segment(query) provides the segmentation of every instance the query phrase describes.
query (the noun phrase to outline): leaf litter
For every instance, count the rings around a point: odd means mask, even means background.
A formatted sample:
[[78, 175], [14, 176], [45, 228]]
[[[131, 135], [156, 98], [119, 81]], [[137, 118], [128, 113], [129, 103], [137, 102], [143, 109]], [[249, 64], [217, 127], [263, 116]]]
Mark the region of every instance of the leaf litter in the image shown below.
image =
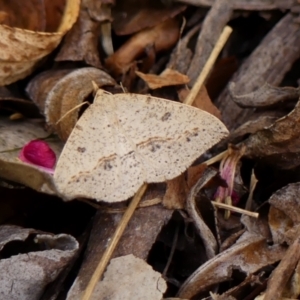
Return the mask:
[[[13, 198], [5, 197], [1, 200], [0, 232], [9, 232], [0, 238], [2, 245], [0, 262], [6, 271], [0, 289], [6, 299], [53, 299], [58, 296], [70, 299], [118, 299], [117, 290], [123, 299], [147, 298], [210, 299], [294, 299], [299, 297], [299, 207], [297, 197], [299, 190], [298, 112], [297, 61], [299, 57], [299, 4], [292, 1], [274, 1], [270, 3], [239, 1], [161, 1], [157, 2], [128, 0], [120, 2], [86, 0], [52, 4], [28, 1], [22, 11], [15, 1], [0, 5], [0, 21], [7, 46], [1, 50], [0, 133], [0, 189], [9, 195], [19, 190], [24, 199], [18, 210]], [[47, 193], [54, 205], [58, 200], [67, 216], [74, 213], [73, 205], [80, 203], [80, 217], [67, 226], [51, 212], [51, 226], [42, 226], [42, 220], [32, 223], [32, 215], [42, 215]], [[26, 233], [24, 243], [31, 247], [35, 243], [46, 245], [50, 249], [58, 247], [61, 255], [67, 255], [60, 266], [46, 251], [27, 252], [17, 246], [21, 232]], [[152, 276], [133, 271], [122, 262], [114, 271], [110, 266], [133, 254], [142, 266], [145, 261], [154, 268], [157, 277], [150, 283]], [[55, 176], [43, 169], [41, 153], [56, 153], [58, 161], [53, 167]], [[32, 273], [25, 255], [44, 268], [44, 274], [54, 274], [49, 282]], [[234, 30], [227, 42], [212, 57], [224, 28], [228, 23]], [[23, 213], [29, 190], [40, 203], [34, 213]], [[166, 284], [157, 294], [159, 272], [163, 274]], [[126, 278], [126, 297], [119, 280]], [[29, 276], [26, 285], [18, 285], [24, 275]], [[91, 222], [86, 216], [96, 215]], [[20, 264], [26, 272], [19, 272]]]

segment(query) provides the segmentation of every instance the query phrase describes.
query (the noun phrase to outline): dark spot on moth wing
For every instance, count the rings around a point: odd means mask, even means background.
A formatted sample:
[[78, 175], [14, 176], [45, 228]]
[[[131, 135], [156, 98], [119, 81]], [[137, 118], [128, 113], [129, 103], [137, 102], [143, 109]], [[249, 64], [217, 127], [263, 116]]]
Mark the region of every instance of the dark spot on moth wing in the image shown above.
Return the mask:
[[158, 144], [154, 142], [152, 142], [148, 145], [150, 145], [150, 150], [151, 152], [155, 152], [162, 147]]
[[79, 130], [83, 130], [82, 126], [81, 126], [77, 124], [75, 127], [75, 128]]
[[112, 169], [113, 167], [111, 163], [111, 160], [105, 160], [104, 163], [104, 167], [103, 165], [104, 170], [107, 170], [108, 171]]
[[78, 147], [77, 150], [78, 152], [83, 153], [87, 150], [86, 149], [85, 147]]
[[169, 112], [168, 112], [164, 114], [161, 119], [162, 121], [166, 121], [171, 117], [171, 113]]

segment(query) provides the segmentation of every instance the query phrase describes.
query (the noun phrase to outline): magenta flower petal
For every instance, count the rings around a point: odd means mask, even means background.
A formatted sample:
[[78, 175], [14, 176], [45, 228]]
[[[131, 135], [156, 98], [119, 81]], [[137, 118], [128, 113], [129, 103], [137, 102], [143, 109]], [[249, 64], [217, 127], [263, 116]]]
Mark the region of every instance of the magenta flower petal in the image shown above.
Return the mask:
[[223, 159], [220, 164], [220, 176], [224, 179], [227, 184], [227, 187], [222, 187], [220, 186], [217, 190], [214, 196], [215, 201], [224, 202], [227, 197], [230, 197], [234, 205], [237, 205], [240, 199], [239, 200], [239, 196], [234, 190], [234, 180], [236, 169], [237, 164], [239, 160], [243, 155], [245, 151], [244, 147], [239, 148], [235, 148], [232, 146], [230, 146], [227, 154]]
[[48, 169], [53, 169], [54, 166], [56, 162], [56, 156], [54, 152], [49, 146], [47, 143], [41, 140], [32, 140], [23, 147], [19, 155], [19, 159], [24, 162]]

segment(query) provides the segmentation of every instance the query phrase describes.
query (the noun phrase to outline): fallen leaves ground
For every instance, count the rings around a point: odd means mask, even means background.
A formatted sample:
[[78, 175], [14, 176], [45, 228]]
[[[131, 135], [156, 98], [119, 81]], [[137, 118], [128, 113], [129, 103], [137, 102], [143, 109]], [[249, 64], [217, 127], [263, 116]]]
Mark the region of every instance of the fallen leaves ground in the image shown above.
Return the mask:
[[[132, 0], [85, 0], [45, 1], [25, 0], [20, 7], [19, 1], [0, 1], [0, 165], [0, 266], [0, 299], [7, 299], [183, 299], [209, 299], [214, 300], [241, 299], [300, 299], [299, 273], [300, 167], [299, 91], [300, 25], [299, 19], [300, 5], [297, 0], [249, 1], [172, 0], [168, 1]], [[110, 194], [121, 195], [128, 182], [138, 181], [138, 164], [144, 165], [143, 175], [148, 184], [139, 206], [133, 213], [104, 269], [105, 273], [86, 297], [93, 275], [130, 204], [132, 199], [118, 199], [118, 203], [96, 202], [98, 191], [84, 190], [92, 168], [100, 181], [92, 185], [100, 188], [112, 185]], [[190, 111], [201, 109], [213, 115], [209, 124], [196, 126], [193, 118], [179, 112], [206, 65], [226, 25], [234, 29], [200, 89], [193, 97], [193, 107], [184, 108]], [[58, 172], [53, 164], [55, 155], [65, 179], [70, 168], [76, 171], [76, 163], [62, 164], [64, 146], [84, 158], [81, 169], [70, 180], [75, 187], [77, 199], [67, 202], [71, 198], [57, 187]], [[99, 88], [111, 94], [86, 122], [91, 129], [86, 135], [82, 115], [93, 108], [94, 98]], [[141, 93], [140, 106], [122, 105], [115, 94]], [[90, 155], [86, 148], [94, 150], [99, 143], [114, 149], [116, 153]], [[177, 177], [157, 174], [163, 167], [165, 174], [175, 174], [179, 163], [187, 170]], [[174, 101], [167, 112], [160, 97]], [[192, 141], [201, 128], [202, 137], [197, 143]], [[122, 173], [122, 188], [114, 185]], [[128, 140], [128, 132], [133, 128], [136, 135]], [[81, 131], [81, 140], [74, 140], [74, 134]], [[191, 167], [188, 155], [197, 157]], [[142, 109], [154, 101], [153, 110]], [[212, 143], [213, 130], [220, 137]], [[133, 186], [135, 192], [143, 182]], [[211, 145], [203, 149], [201, 143]], [[222, 137], [221, 141], [208, 149]], [[98, 118], [97, 126], [92, 123]]]

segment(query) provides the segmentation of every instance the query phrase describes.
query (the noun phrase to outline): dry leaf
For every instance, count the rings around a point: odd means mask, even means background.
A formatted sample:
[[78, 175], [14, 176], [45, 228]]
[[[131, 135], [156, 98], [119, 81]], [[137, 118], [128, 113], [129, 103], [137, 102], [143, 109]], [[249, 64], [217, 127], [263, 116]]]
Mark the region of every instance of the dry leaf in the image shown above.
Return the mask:
[[[218, 118], [221, 119], [221, 114], [219, 110], [217, 108], [212, 102], [207, 92], [207, 90], [204, 85], [202, 87], [195, 98], [195, 99], [192, 105], [193, 106], [208, 112], [212, 114]], [[180, 100], [182, 103], [189, 93], [189, 92], [186, 88], [179, 90], [178, 95]]]
[[[104, 4], [103, 1], [86, 0], [82, 0], [78, 19], [71, 30], [67, 33], [60, 50], [55, 59], [57, 61], [84, 61], [88, 64], [95, 67], [101, 67], [98, 46], [98, 41], [101, 34], [101, 21], [107, 21], [110, 17], [103, 8]], [[114, 3], [114, 0], [109, 1], [105, 1], [105, 5], [108, 2]]]
[[235, 87], [235, 83], [231, 82], [228, 87], [232, 100], [241, 107], [245, 108], [250, 107], [266, 107], [271, 106], [279, 102], [295, 99], [299, 99], [299, 88], [289, 87], [276, 87], [266, 83], [261, 87], [255, 91], [248, 94], [242, 95], [235, 95], [234, 91]]
[[76, 125], [65, 146], [56, 168], [54, 178], [58, 192], [66, 201], [79, 197], [84, 197], [111, 202], [123, 201], [132, 196], [143, 183], [162, 182], [169, 180], [181, 174], [194, 160], [220, 140], [227, 135], [227, 131], [223, 124], [215, 117], [199, 109], [163, 99], [143, 95], [125, 94], [109, 95], [99, 90], [92, 105], [85, 112]]
[[1, 86], [9, 84], [25, 77], [31, 73], [36, 66], [37, 62], [54, 50], [60, 42], [65, 33], [70, 29], [75, 22], [77, 18], [79, 10], [79, 0], [68, 0], [66, 4], [65, 11], [60, 25], [57, 31], [53, 33], [37, 32], [11, 27], [4, 25], [0, 25], [0, 29], [1, 41], [3, 45], [0, 49], [0, 57], [1, 61], [0, 66], [0, 84]]
[[45, 31], [46, 26], [45, 17], [45, 10], [44, 3], [41, 1], [29, 0], [21, 2], [17, 0], [3, 1], [0, 1], [1, 22], [0, 23], [7, 26], [20, 28], [35, 31]]
[[45, 8], [46, 29], [46, 32], [54, 32], [59, 27], [60, 21], [63, 15], [65, 5], [66, 5], [67, 0], [44, 0]]
[[160, 75], [150, 74], [145, 74], [141, 72], [137, 71], [135, 73], [147, 83], [150, 89], [155, 89], [167, 86], [180, 85], [185, 84], [189, 82], [189, 78], [185, 75], [178, 72], [174, 70], [167, 68]]
[[19, 112], [20, 113], [24, 116], [30, 118], [40, 118], [41, 116], [38, 109], [34, 103], [30, 101], [17, 98], [4, 97], [0, 97], [0, 111], [9, 111], [13, 113]]
[[173, 19], [169, 19], [151, 28], [143, 30], [134, 35], [124, 44], [112, 55], [107, 58], [105, 62], [105, 66], [115, 75], [125, 74], [135, 60], [141, 57], [141, 55], [145, 54], [145, 49], [149, 46], [153, 46], [155, 50], [155, 53], [157, 53], [170, 48], [176, 43], [179, 37], [179, 25], [177, 20]]
[[184, 173], [171, 180], [167, 180], [167, 187], [165, 195], [164, 195], [162, 204], [167, 208], [170, 209], [183, 209], [185, 205], [187, 193], [187, 185], [185, 179], [185, 175]]
[[273, 167], [277, 167], [285, 169], [289, 169], [298, 166], [300, 163], [299, 157], [300, 141], [299, 137], [300, 127], [300, 101], [296, 105], [294, 110], [284, 117], [277, 120], [274, 124], [251, 135], [244, 143], [246, 147], [245, 156], [255, 159], [261, 159], [267, 163], [271, 163]]
[[[276, 192], [270, 197], [269, 202], [271, 205], [269, 213], [269, 223], [274, 243], [285, 243], [291, 244], [296, 237], [298, 236], [297, 231], [299, 229], [300, 221], [300, 202], [298, 197], [300, 189], [300, 183], [293, 183], [284, 187]], [[297, 229], [295, 232], [293, 228]]]
[[101, 70], [90, 67], [75, 70], [66, 70], [50, 71], [42, 73], [32, 80], [28, 86], [27, 91], [35, 102], [38, 102], [39, 106], [46, 118], [46, 121], [51, 128], [54, 129], [62, 140], [66, 141], [77, 121], [80, 109], [80, 106], [73, 110], [71, 110], [86, 100], [94, 91], [92, 80], [100, 87], [107, 86], [113, 86], [117, 83], [108, 74]]
[[286, 285], [293, 273], [300, 259], [300, 240], [298, 236], [290, 247], [289, 247], [284, 256], [279, 264], [273, 272], [269, 280], [264, 299], [280, 299], [281, 296]]
[[43, 116], [45, 112], [45, 102], [47, 98], [49, 93], [59, 80], [60, 80], [65, 76], [73, 71], [72, 69], [60, 69], [58, 70], [52, 70], [41, 72], [30, 81], [26, 88], [27, 93], [31, 99], [37, 106]]
[[[196, 228], [198, 233], [202, 240], [205, 247], [207, 258], [210, 259], [216, 255], [218, 246], [217, 241], [214, 235], [210, 229], [206, 224], [196, 202], [196, 198], [200, 199], [203, 203], [205, 200], [203, 196], [199, 195], [201, 191], [204, 187], [213, 177], [217, 175], [217, 171], [213, 169], [207, 168], [204, 172], [202, 176], [199, 180], [191, 190], [186, 203], [186, 209]], [[210, 201], [208, 203], [206, 200], [205, 211], [205, 216], [207, 220], [210, 213], [210, 219], [214, 219], [214, 209]]]
[[[117, 257], [132, 254], [142, 259], [146, 260], [151, 249], [163, 227], [170, 219], [174, 211], [165, 208], [160, 205], [156, 205], [138, 209], [134, 214], [114, 252], [113, 257]], [[95, 217], [93, 226], [82, 266], [74, 283], [68, 294], [68, 298], [73, 300], [83, 293], [96, 267], [95, 261], [99, 261], [103, 254], [108, 243], [111, 239], [121, 219], [123, 212], [117, 213], [105, 212], [105, 208], [98, 211]], [[148, 188], [142, 200], [151, 199], [153, 196], [153, 189]], [[162, 197], [164, 191], [161, 191], [159, 197]]]
[[246, 234], [244, 234], [244, 241], [241, 240], [232, 247], [226, 250], [204, 264], [189, 277], [181, 287], [177, 296], [189, 299], [201, 293], [210, 291], [211, 290], [220, 283], [231, 280], [232, 272], [236, 269], [248, 276], [256, 272], [262, 268], [270, 265], [280, 260], [286, 249], [277, 245], [271, 246], [268, 245], [264, 237]]
[[90, 300], [108, 300], [119, 299], [126, 300], [139, 299], [160, 300], [167, 287], [166, 283], [161, 274], [153, 270], [145, 261], [130, 254], [130, 255], [115, 258], [111, 260], [104, 275], [103, 280], [98, 282], [92, 295]]
[[170, 18], [174, 18], [176, 15], [185, 10], [186, 6], [182, 5], [175, 4], [168, 7], [164, 5], [161, 1], [143, 0], [144, 1], [136, 0], [124, 0], [122, 1], [117, 1], [115, 6], [112, 9], [112, 13], [113, 21], [112, 25], [114, 30], [117, 35], [127, 35], [132, 34], [147, 28], [153, 27], [165, 21]]
[[[18, 158], [19, 153], [22, 147], [30, 141], [37, 139], [41, 139], [46, 138], [49, 134], [44, 131], [42, 127], [35, 123], [23, 120], [24, 121], [10, 121], [3, 118], [0, 121], [0, 159], [1, 177], [11, 181], [20, 183], [39, 191], [52, 194], [54, 193], [55, 189], [53, 185], [53, 177], [49, 174], [34, 165], [21, 162]], [[49, 140], [50, 147], [55, 151], [57, 158], [62, 150], [62, 143], [56, 139]]]
[[[9, 257], [0, 259], [0, 266], [2, 271], [0, 275], [0, 289], [1, 299], [31, 300], [40, 298], [46, 286], [57, 278], [61, 271], [66, 267], [78, 250], [79, 245], [75, 239], [71, 236], [66, 234], [53, 235], [32, 229], [26, 229], [15, 226], [6, 225], [0, 227], [1, 240], [0, 245], [1, 249], [11, 243], [15, 243], [14, 252], [5, 254]], [[16, 254], [19, 249], [20, 254]]]

